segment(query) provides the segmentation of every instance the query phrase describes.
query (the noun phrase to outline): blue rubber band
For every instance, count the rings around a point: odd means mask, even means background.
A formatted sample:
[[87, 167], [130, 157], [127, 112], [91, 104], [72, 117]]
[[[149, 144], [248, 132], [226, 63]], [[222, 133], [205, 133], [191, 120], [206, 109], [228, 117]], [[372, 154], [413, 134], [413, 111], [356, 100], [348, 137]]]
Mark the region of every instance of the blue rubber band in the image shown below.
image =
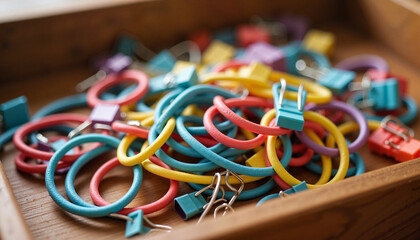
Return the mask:
[[[190, 146], [203, 155], [203, 157], [224, 168], [234, 172], [240, 174], [257, 177], [264, 177], [274, 175], [275, 173], [272, 167], [258, 168], [250, 167], [239, 164], [228, 160], [222, 156], [209, 150], [209, 149], [194, 138], [190, 138], [184, 137], [189, 134], [186, 129], [184, 125], [184, 117], [180, 116], [176, 120], [179, 133]], [[291, 160], [290, 159], [292, 155], [291, 144], [290, 138], [286, 135], [282, 135], [280, 138], [282, 142], [284, 149], [284, 153], [283, 158]]]
[[[355, 176], [362, 174], [365, 172], [365, 164], [360, 154], [356, 152], [352, 154], [350, 154], [350, 161], [354, 163], [356, 167], [349, 168], [346, 174], [346, 177]], [[321, 175], [322, 171], [322, 166], [319, 165], [314, 162], [316, 161], [320, 161], [321, 159], [320, 155], [317, 154], [313, 156], [313, 158], [308, 163], [304, 165], [307, 169], [317, 174]], [[332, 169], [331, 176], [331, 178], [335, 176], [337, 172], [337, 169]]]
[[[63, 197], [58, 191], [55, 185], [54, 178], [54, 174], [57, 164], [65, 154], [67, 152], [75, 147], [84, 143], [95, 142], [99, 142], [107, 144], [116, 149], [121, 141], [111, 136], [92, 133], [94, 134], [87, 134], [81, 135], [72, 139], [56, 152], [54, 154], [50, 160], [45, 173], [45, 181], [48, 192], [57, 205], [69, 212], [77, 215], [89, 217], [102, 217], [118, 211], [122, 209], [132, 201], [139, 191], [142, 178], [142, 169], [140, 165], [133, 166], [134, 173], [133, 184], [125, 195], [120, 199], [110, 205], [99, 207], [89, 206], [80, 206], [70, 202]], [[83, 165], [82, 162], [76, 164], [77, 160], [71, 168]], [[88, 158], [83, 158], [87, 161]], [[76, 174], [78, 169], [75, 169]]]
[[197, 85], [189, 88], [185, 90], [180, 90], [176, 89], [165, 96], [162, 100], [167, 96], [170, 99], [176, 96], [168, 107], [165, 108], [161, 100], [157, 105], [155, 113], [154, 118], [156, 126], [156, 130], [160, 133], [168, 120], [175, 115], [176, 111], [179, 111], [180, 107], [185, 105], [185, 103], [195, 96], [201, 96], [199, 95], [209, 94], [220, 95], [226, 98], [233, 98], [239, 96], [223, 89], [214, 86], [206, 85]]

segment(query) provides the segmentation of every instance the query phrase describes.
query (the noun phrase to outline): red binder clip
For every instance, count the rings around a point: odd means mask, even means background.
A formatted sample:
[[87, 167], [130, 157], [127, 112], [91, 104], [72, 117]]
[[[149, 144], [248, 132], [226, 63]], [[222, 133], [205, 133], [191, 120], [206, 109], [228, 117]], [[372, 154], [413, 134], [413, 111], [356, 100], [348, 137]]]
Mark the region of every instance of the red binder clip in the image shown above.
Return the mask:
[[394, 158], [397, 161], [401, 162], [411, 160], [420, 157], [420, 141], [413, 138], [414, 134], [413, 130], [409, 128], [402, 123], [396, 118], [392, 116], [388, 116], [383, 119], [381, 123], [381, 127], [371, 134], [368, 140], [368, 146], [371, 151]]

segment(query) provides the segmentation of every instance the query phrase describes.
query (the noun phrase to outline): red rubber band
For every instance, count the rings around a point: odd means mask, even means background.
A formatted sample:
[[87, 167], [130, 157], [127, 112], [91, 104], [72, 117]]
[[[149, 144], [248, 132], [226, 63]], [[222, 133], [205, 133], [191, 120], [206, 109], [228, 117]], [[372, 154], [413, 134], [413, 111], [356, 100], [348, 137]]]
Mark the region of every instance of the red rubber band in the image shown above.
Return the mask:
[[232, 148], [241, 149], [252, 149], [262, 145], [267, 137], [261, 134], [257, 135], [254, 139], [248, 140], [238, 140], [230, 137], [224, 134], [217, 129], [213, 122], [213, 118], [218, 114], [218, 110], [214, 105], [205, 112], [203, 120], [204, 125], [206, 129], [213, 138], [225, 145]]
[[[283, 135], [292, 131], [290, 129], [282, 128], [277, 126], [275, 127], [263, 126], [259, 124], [254, 123], [241, 117], [229, 108], [232, 107], [240, 107], [238, 106], [273, 108], [273, 103], [269, 102], [264, 99], [256, 97], [248, 97], [244, 99], [234, 98], [229, 99], [225, 100], [222, 96], [216, 96], [213, 100], [214, 105], [221, 114], [225, 117], [239, 126], [252, 132], [265, 135]], [[207, 120], [204, 116], [204, 121]]]
[[[56, 114], [54, 115], [50, 115], [38, 120], [33, 121], [25, 124], [18, 129], [15, 134], [13, 138], [14, 143], [17, 149], [21, 151], [25, 156], [30, 157], [35, 159], [48, 160], [53, 156], [53, 152], [47, 152], [36, 149], [29, 146], [23, 141], [24, 137], [29, 134], [36, 131], [53, 126], [58, 125], [63, 125], [64, 123], [73, 122], [80, 124], [88, 120], [87, 116], [76, 114]], [[71, 154], [66, 154], [61, 160], [65, 162], [72, 162], [79, 158], [82, 155], [102, 145], [101, 143], [94, 143], [88, 148], [84, 150], [77, 153]], [[108, 134], [108, 131], [102, 131], [103, 134]]]
[[[177, 194], [178, 190], [179, 182], [175, 180], [170, 180], [170, 186], [168, 191], [163, 197], [156, 201], [142, 206], [130, 208], [124, 208], [116, 213], [127, 215], [133, 211], [142, 210], [145, 214], [149, 214], [157, 211], [163, 208], [172, 202]], [[96, 205], [101, 206], [105, 206], [111, 204], [102, 198], [99, 192], [99, 185], [105, 174], [114, 168], [121, 165], [117, 158], [113, 158], [101, 166], [95, 173], [91, 180], [90, 185], [90, 194], [93, 201]], [[161, 160], [154, 156], [149, 159], [156, 164], [161, 166], [167, 169], [172, 169], [161, 161]]]
[[[118, 75], [110, 74], [102, 80], [93, 85], [87, 92], [87, 101], [90, 107], [94, 108], [93, 107], [99, 104], [112, 104], [121, 106], [126, 105], [137, 102], [139, 100], [148, 92], [149, 88], [147, 75], [140, 71], [134, 70], [126, 70]], [[101, 93], [113, 86], [126, 81], [133, 81], [137, 83], [137, 88], [125, 97], [111, 100], [102, 100], [98, 97], [102, 94]]]
[[[15, 160], [15, 164], [17, 169], [22, 172], [31, 173], [37, 173], [44, 174], [48, 165], [49, 164], [32, 164], [25, 161], [30, 159], [29, 158], [29, 157], [24, 154], [25, 153], [20, 152], [16, 155]], [[56, 174], [61, 169], [66, 168], [72, 165], [72, 163], [68, 162], [59, 161], [57, 166], [56, 169]], [[52, 137], [48, 139], [52, 142], [54, 142], [61, 139], [66, 139], [66, 137]], [[80, 151], [80, 147], [75, 147], [77, 148], [74, 148], [75, 153], [81, 152]], [[35, 149], [37, 144], [36, 144], [32, 144], [31, 147]]]
[[212, 71], [214, 73], [222, 72], [232, 68], [235, 69], [239, 69], [239, 68], [244, 66], [248, 66], [248, 64], [246, 63], [241, 62], [234, 60], [232, 60], [227, 62], [216, 66]]

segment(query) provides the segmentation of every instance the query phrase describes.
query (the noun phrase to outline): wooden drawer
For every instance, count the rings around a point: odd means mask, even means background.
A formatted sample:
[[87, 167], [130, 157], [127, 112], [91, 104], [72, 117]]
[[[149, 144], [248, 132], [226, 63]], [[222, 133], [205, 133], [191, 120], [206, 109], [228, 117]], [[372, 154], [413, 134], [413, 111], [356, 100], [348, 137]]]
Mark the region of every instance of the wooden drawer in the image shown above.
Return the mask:
[[[375, 0], [342, 1], [322, 0], [316, 4], [308, 0], [291, 3], [283, 1], [219, 1], [197, 1], [179, 0], [174, 1], [126, 1], [122, 4], [101, 8], [93, 6], [59, 13], [40, 11], [35, 14], [36, 19], [26, 20], [22, 17], [0, 18], [1, 52], [0, 57], [0, 103], [23, 94], [27, 96], [32, 113], [53, 100], [74, 93], [74, 85], [92, 73], [85, 66], [90, 57], [110, 47], [118, 32], [130, 32], [150, 47], [167, 46], [178, 41], [188, 32], [203, 26], [215, 29], [245, 21], [254, 14], [262, 15], [278, 12], [292, 12], [306, 15], [314, 20], [314, 27], [334, 32], [337, 37], [337, 48], [331, 61], [335, 62], [350, 56], [366, 53], [377, 54], [387, 60], [393, 72], [406, 76], [409, 80], [408, 94], [420, 102], [420, 96], [415, 92], [420, 85], [419, 65], [420, 43], [420, 3], [413, 0]], [[360, 151], [366, 163], [367, 173], [316, 189], [268, 202], [255, 209], [256, 200], [235, 203], [235, 213], [214, 220], [211, 216], [197, 226], [194, 220], [183, 222], [174, 211], [172, 204], [149, 217], [153, 222], [172, 226], [176, 229], [171, 233], [152, 233], [137, 238], [170, 239], [300, 239], [304, 238], [319, 239], [332, 238], [361, 239], [405, 238], [420, 239], [420, 159], [397, 164], [391, 160], [372, 154], [365, 146]], [[12, 144], [8, 144], [0, 155], [7, 178], [31, 235], [37, 239], [63, 238], [82, 239], [93, 238], [108, 239], [123, 238], [125, 226], [123, 221], [105, 218], [89, 219], [68, 214], [60, 209], [49, 197], [42, 176], [28, 175], [16, 171], [13, 160], [17, 152]], [[13, 210], [13, 198], [8, 198], [6, 179], [0, 180], [1, 236], [7, 239], [25, 239], [25, 226], [19, 227], [22, 220]], [[131, 172], [122, 167], [110, 173], [101, 185], [101, 191], [107, 200], [112, 201], [122, 196], [131, 184]], [[136, 206], [153, 201], [165, 193], [169, 185], [168, 180], [146, 173], [140, 194], [129, 206]], [[91, 175], [107, 158], [101, 158], [83, 169], [77, 178], [76, 189], [84, 199], [90, 199], [88, 188]], [[316, 177], [303, 170], [296, 170], [296, 176], [313, 181]], [[57, 177], [56, 183], [60, 192], [64, 193], [64, 177]], [[191, 188], [181, 182], [179, 195], [191, 192]], [[417, 136], [420, 136], [420, 121], [412, 125]], [[75, 111], [87, 113], [86, 108]], [[196, 9], [206, 9], [205, 13]]]

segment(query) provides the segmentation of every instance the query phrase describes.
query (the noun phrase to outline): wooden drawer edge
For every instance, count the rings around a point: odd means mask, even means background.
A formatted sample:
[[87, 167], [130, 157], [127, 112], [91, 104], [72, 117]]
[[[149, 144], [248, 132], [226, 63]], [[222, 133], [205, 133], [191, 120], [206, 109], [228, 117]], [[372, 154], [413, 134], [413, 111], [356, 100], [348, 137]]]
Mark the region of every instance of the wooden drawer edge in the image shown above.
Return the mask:
[[267, 239], [271, 239], [275, 236], [284, 236], [288, 239], [296, 239], [309, 238], [313, 239], [340, 238], [351, 238], [355, 239], [364, 238], [377, 239], [382, 236], [392, 236], [396, 238], [411, 237], [398, 235], [402, 229], [407, 233], [418, 235], [418, 229], [420, 206], [420, 158], [411, 161], [376, 170], [332, 184], [327, 187], [320, 188], [304, 192], [285, 198], [271, 201], [257, 208], [253, 206], [247, 206], [237, 212], [215, 220], [210, 218], [198, 225], [192, 224], [178, 229], [171, 233], [153, 236], [151, 239], [218, 239]]

